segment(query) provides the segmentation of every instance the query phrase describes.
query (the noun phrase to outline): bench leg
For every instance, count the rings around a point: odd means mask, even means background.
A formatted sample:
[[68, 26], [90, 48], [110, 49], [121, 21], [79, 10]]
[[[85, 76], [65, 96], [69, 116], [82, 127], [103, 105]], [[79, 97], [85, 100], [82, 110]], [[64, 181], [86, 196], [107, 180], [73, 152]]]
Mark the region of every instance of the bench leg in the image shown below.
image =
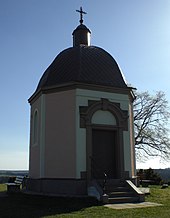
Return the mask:
[[16, 193], [20, 192], [20, 185], [8, 185], [7, 188], [7, 193], [10, 193], [8, 194], [12, 193]]

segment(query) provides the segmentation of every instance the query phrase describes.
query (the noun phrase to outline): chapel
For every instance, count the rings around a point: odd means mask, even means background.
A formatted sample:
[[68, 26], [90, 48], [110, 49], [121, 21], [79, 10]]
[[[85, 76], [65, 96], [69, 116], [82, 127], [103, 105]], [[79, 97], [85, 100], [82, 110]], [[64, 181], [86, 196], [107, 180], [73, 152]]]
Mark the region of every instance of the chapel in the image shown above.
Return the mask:
[[35, 91], [29, 99], [31, 108], [30, 117], [30, 148], [29, 171], [29, 178], [27, 182], [27, 189], [32, 191], [44, 193], [51, 193], [61, 195], [87, 195], [91, 192], [97, 195], [101, 195], [100, 184], [106, 184], [106, 180], [119, 183], [122, 181], [129, 180], [133, 182], [136, 175], [135, 162], [134, 134], [133, 119], [133, 107], [132, 105], [134, 98], [133, 90], [126, 83], [119, 67], [113, 56], [100, 47], [92, 45], [90, 41], [91, 32], [83, 22], [83, 15], [85, 12], [80, 7], [80, 23], [73, 32], [73, 45], [59, 53], [51, 64], [43, 74]]

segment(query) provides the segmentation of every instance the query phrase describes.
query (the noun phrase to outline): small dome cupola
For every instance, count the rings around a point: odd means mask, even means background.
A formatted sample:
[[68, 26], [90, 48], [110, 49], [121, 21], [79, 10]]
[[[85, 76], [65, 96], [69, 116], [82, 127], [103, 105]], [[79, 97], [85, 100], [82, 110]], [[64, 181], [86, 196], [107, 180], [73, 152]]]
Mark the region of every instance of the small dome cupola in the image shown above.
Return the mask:
[[72, 34], [73, 36], [73, 46], [75, 46], [73, 47], [82, 45], [89, 46], [90, 46], [90, 38], [91, 32], [83, 23], [83, 14], [88, 14], [82, 10], [82, 7], [80, 7], [80, 10], [75, 10], [80, 13], [80, 25], [74, 30]]

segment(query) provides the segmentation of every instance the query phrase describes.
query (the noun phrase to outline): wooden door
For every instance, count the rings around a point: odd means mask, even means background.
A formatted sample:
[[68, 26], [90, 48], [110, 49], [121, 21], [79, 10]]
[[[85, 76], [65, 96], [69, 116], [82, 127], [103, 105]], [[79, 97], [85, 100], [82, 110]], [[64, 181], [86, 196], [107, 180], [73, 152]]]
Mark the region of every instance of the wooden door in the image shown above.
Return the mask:
[[92, 158], [91, 163], [92, 163], [91, 167], [92, 177], [96, 179], [103, 179], [104, 177], [104, 173], [108, 174], [107, 175], [107, 177], [111, 179], [116, 178], [116, 133], [115, 131], [105, 130], [93, 129], [92, 132]]

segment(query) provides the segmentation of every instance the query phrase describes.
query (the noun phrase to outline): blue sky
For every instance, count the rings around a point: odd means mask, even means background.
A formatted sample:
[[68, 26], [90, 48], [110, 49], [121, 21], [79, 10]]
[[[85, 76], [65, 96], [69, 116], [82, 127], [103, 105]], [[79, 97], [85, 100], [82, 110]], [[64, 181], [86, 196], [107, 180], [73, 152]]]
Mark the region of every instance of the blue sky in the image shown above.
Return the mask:
[[[170, 29], [169, 23], [170, 19], [170, 0], [63, 0], [0, 0], [0, 74], [1, 78], [0, 95], [1, 102], [0, 113], [0, 169], [28, 169], [29, 133], [29, 113], [30, 107], [27, 100], [35, 90], [38, 82], [46, 68], [48, 67], [59, 52], [68, 47], [72, 46], [72, 33], [79, 23], [79, 14], [74, 11], [82, 6], [88, 14], [84, 16], [84, 23], [92, 32], [92, 37], [91, 44], [101, 47], [110, 53], [118, 63], [125, 76], [126, 80], [140, 91], [148, 90], [151, 93], [158, 90], [164, 91], [169, 102], [170, 102]], [[157, 160], [151, 160], [143, 166], [145, 167], [169, 167], [170, 163], [162, 166]], [[144, 165], [137, 164], [137, 168]]]

